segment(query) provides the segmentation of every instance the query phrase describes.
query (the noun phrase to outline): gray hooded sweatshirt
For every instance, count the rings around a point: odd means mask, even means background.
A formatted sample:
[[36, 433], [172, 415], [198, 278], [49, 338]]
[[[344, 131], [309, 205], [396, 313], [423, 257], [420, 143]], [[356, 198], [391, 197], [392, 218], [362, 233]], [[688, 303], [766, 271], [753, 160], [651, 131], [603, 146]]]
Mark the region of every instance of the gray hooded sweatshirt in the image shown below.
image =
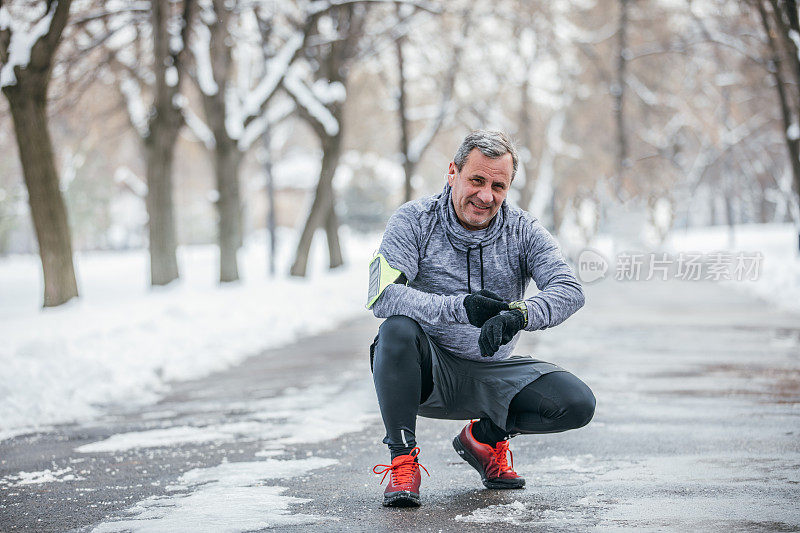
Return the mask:
[[520, 334], [489, 358], [482, 358], [478, 344], [480, 329], [470, 324], [463, 303], [465, 296], [481, 289], [491, 290], [508, 302], [522, 300], [532, 278], [540, 292], [525, 301], [528, 311], [527, 331], [540, 330], [560, 324], [584, 305], [584, 294], [580, 284], [564, 259], [554, 238], [538, 221], [524, 210], [508, 205], [505, 201], [486, 229], [469, 231], [459, 223], [452, 203], [450, 185], [446, 183], [442, 193], [404, 204], [390, 217], [379, 250], [391, 266], [401, 271], [408, 280], [408, 285], [394, 284], [388, 286], [373, 305], [372, 310], [377, 318], [386, 318], [393, 315], [404, 315], [416, 320], [435, 343], [456, 356], [477, 361], [500, 360], [510, 357]]

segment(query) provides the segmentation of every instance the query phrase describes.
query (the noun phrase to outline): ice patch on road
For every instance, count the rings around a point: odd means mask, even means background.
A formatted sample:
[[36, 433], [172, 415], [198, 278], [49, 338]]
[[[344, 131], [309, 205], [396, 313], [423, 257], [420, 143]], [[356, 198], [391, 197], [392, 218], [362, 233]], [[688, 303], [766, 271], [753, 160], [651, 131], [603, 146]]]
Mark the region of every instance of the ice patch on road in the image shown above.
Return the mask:
[[71, 472], [73, 471], [71, 467], [67, 467], [62, 469], [45, 470], [36, 472], [29, 472], [21, 471], [14, 475], [3, 477], [0, 481], [0, 485], [6, 485], [10, 486], [38, 484], [55, 482], [76, 481], [85, 479]]
[[[104, 440], [80, 446], [75, 451], [82, 453], [119, 452], [137, 448], [161, 447], [216, 442], [267, 441], [270, 449], [280, 449], [285, 445], [320, 442], [336, 438], [346, 433], [361, 431], [368, 423], [378, 420], [377, 403], [369, 378], [335, 385], [317, 385], [302, 389], [294, 389], [288, 394], [244, 404], [237, 406], [243, 411], [234, 422], [215, 424], [202, 427], [182, 426], [116, 434]], [[218, 405], [208, 405], [209, 409], [217, 409]]]
[[[703, 455], [663, 456], [610, 459], [596, 459], [589, 455], [566, 457], [554, 456], [537, 462], [533, 473], [528, 468], [528, 485], [537, 487], [537, 494], [508, 503], [488, 506], [455, 517], [455, 521], [485, 524], [504, 524], [562, 529], [570, 531], [591, 529], [604, 531], [624, 529], [647, 530], [677, 529], [686, 530], [733, 530], [745, 523], [752, 525], [748, 529], [792, 529], [800, 525], [800, 511], [796, 504], [796, 488], [800, 480], [800, 455], [786, 452], [783, 456], [729, 453], [711, 457]], [[567, 486], [575, 486], [577, 475], [582, 496], [566, 502], [560, 495]]]
[[116, 452], [139, 448], [193, 444], [211, 441], [222, 442], [263, 441], [262, 450], [255, 455], [265, 460], [222, 464], [211, 468], [198, 468], [184, 473], [176, 483], [166, 488], [167, 495], [150, 497], [129, 508], [124, 517], [98, 525], [94, 532], [228, 531], [235, 532], [314, 523], [321, 520], [338, 520], [334, 517], [292, 513], [291, 507], [312, 500], [284, 496], [285, 487], [265, 486], [263, 481], [294, 478], [315, 469], [337, 464], [337, 460], [316, 457], [300, 460], [280, 460], [272, 457], [283, 453], [285, 445], [320, 442], [363, 429], [367, 423], [377, 420], [377, 403], [368, 377], [352, 381], [344, 370], [342, 383], [335, 385], [314, 385], [301, 389], [291, 389], [277, 397], [225, 405], [223, 410], [215, 401], [192, 404], [193, 416], [197, 416], [197, 409], [232, 421], [200, 427], [184, 426], [118, 434], [104, 440], [79, 447], [78, 452]]
[[333, 520], [328, 516], [291, 513], [290, 506], [309, 502], [310, 500], [282, 495], [286, 487], [264, 485], [264, 481], [297, 477], [316, 469], [327, 467], [337, 463], [334, 459], [312, 457], [307, 459], [282, 461], [271, 459], [263, 461], [230, 463], [225, 462], [215, 467], [190, 470], [182, 475], [175, 485], [167, 487], [167, 491], [175, 494], [150, 497], [134, 505], [125, 512], [128, 517], [103, 523], [92, 529], [96, 533], [130, 531], [138, 533], [177, 532], [236, 532], [314, 523], [323, 520]]
[[596, 472], [601, 468], [595, 462], [593, 455], [588, 454], [570, 457], [564, 456], [552, 456], [542, 460], [547, 469], [557, 471], [566, 471], [580, 473], [589, 473]]
[[509, 504], [503, 504], [491, 505], [485, 508], [475, 510], [470, 515], [456, 515], [455, 521], [474, 523], [497, 524], [501, 523], [518, 526], [540, 526], [545, 524], [550, 527], [565, 527], [569, 526], [578, 527], [587, 525], [586, 517], [572, 509], [560, 508], [541, 508], [541, 503], [524, 503], [517, 500]]
[[455, 520], [464, 522], [483, 523], [507, 523], [515, 525], [519, 525], [530, 522], [532, 517], [530, 516], [529, 507], [519, 501], [515, 501], [509, 504], [492, 505], [485, 508], [475, 510], [469, 515], [464, 516], [460, 514], [456, 515]]
[[115, 452], [139, 448], [162, 447], [174, 446], [192, 443], [200, 443], [212, 441], [230, 441], [235, 439], [237, 434], [225, 431], [220, 428], [207, 428], [184, 426], [177, 426], [168, 428], [117, 434], [112, 436], [105, 440], [81, 446], [75, 449], [80, 453]]
[[[790, 504], [786, 501], [771, 502], [761, 499], [756, 510], [744, 498], [694, 495], [688, 498], [679, 496], [668, 497], [639, 498], [627, 501], [620, 505], [603, 513], [602, 519], [607, 527], [615, 527], [626, 526], [634, 520], [637, 528], [670, 529], [675, 525], [676, 517], [680, 517], [682, 528], [689, 530], [725, 530], [725, 522], [766, 523], [772, 530], [790, 530], [800, 524], [800, 511], [795, 504]], [[753, 526], [752, 530], [761, 529]]]

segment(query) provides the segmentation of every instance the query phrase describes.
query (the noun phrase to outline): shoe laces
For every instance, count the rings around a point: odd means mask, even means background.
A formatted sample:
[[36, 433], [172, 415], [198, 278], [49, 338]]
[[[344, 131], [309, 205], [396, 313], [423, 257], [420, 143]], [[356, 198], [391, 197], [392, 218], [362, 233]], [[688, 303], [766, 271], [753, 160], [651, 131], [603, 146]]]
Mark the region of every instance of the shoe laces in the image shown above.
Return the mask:
[[[393, 461], [391, 465], [386, 465], [380, 464], [373, 467], [373, 472], [378, 475], [384, 474], [380, 484], [382, 484], [388, 474], [392, 473], [391, 482], [396, 485], [412, 482], [416, 469], [421, 468], [430, 476], [426, 468], [415, 460], [421, 450], [416, 446], [409, 454], [396, 457]], [[383, 467], [382, 471], [377, 469]]]
[[[493, 457], [501, 472], [513, 471], [513, 453], [509, 448], [509, 444], [507, 440], [505, 440], [497, 443], [497, 444], [493, 449]], [[507, 459], [507, 453], [511, 459], [511, 466], [509, 467]]]

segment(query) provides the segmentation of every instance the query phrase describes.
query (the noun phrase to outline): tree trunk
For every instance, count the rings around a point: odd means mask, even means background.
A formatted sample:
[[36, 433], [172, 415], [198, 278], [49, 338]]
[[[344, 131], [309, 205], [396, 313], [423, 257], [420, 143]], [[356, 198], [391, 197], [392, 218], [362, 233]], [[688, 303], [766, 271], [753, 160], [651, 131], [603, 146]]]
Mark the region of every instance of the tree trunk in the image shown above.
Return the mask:
[[404, 154], [403, 166], [405, 179], [404, 192], [404, 202], [412, 201], [414, 193], [413, 189], [412, 180], [414, 173], [416, 169], [416, 164], [408, 159], [408, 154]]
[[543, 137], [542, 146], [538, 162], [537, 178], [535, 183], [532, 196], [528, 208], [531, 214], [540, 219], [543, 225], [549, 229], [553, 229], [553, 221], [550, 206], [554, 194], [555, 178], [555, 171], [556, 145], [553, 141], [561, 138], [565, 119], [565, 111], [561, 110], [556, 112], [548, 121]]
[[626, 186], [626, 169], [628, 165], [628, 143], [624, 120], [624, 109], [625, 81], [627, 62], [627, 36], [629, 0], [619, 0], [620, 10], [620, 16], [618, 30], [618, 49], [616, 75], [616, 80], [611, 92], [614, 98], [614, 109], [616, 125], [617, 151], [615, 191], [617, 198], [621, 199]]
[[329, 252], [329, 267], [332, 269], [343, 265], [343, 260], [338, 232], [339, 225], [335, 207], [335, 202], [331, 202], [325, 222], [325, 228]]
[[336, 250], [339, 246], [338, 231], [338, 223], [334, 210], [335, 203], [332, 182], [338, 163], [340, 155], [342, 134], [340, 129], [339, 134], [332, 136], [322, 137], [323, 157], [319, 180], [315, 192], [315, 197], [297, 247], [294, 263], [289, 271], [292, 276], [305, 277], [311, 244], [316, 229], [325, 226], [329, 247], [330, 264], [331, 268], [342, 265], [342, 257], [341, 250]]
[[733, 207], [733, 201], [729, 191], [727, 189], [723, 195], [726, 219], [728, 227], [728, 248], [732, 250], [735, 246], [735, 223], [736, 225], [735, 215]]
[[709, 197], [709, 221], [710, 221], [709, 225], [712, 226], [717, 225], [717, 197], [712, 194]]
[[[796, 105], [794, 121], [795, 127], [800, 127], [800, 95], [800, 61], [800, 52], [796, 39], [800, 32], [800, 20], [798, 20], [798, 8], [795, 0], [785, 0], [782, 4], [789, 23], [789, 30], [782, 27], [785, 45], [789, 52], [787, 60], [791, 65], [795, 80], [795, 85], [792, 90]], [[800, 140], [795, 136], [792, 140], [794, 152], [790, 149], [792, 160], [793, 173], [793, 188], [800, 204]], [[798, 231], [798, 251], [800, 251], [800, 231]], [[776, 12], [776, 19], [781, 23], [781, 18]], [[789, 142], [789, 135], [786, 135], [787, 143]]]
[[269, 127], [267, 127], [262, 137], [264, 154], [264, 168], [266, 179], [267, 209], [268, 209], [266, 225], [269, 237], [268, 250], [268, 271], [271, 276], [275, 277], [276, 233], [275, 200], [274, 181], [272, 167], [271, 136]]
[[237, 251], [242, 245], [242, 210], [238, 171], [243, 155], [239, 150], [236, 140], [229, 135], [226, 122], [230, 114], [226, 97], [229, 92], [230, 77], [233, 71], [231, 47], [233, 42], [229, 30], [231, 12], [223, 0], [214, 0], [213, 5], [215, 16], [214, 22], [208, 26], [210, 33], [209, 50], [213, 77], [218, 89], [214, 94], [202, 92], [203, 104], [207, 121], [215, 140], [215, 145], [213, 157], [218, 198], [215, 203], [218, 215], [217, 227], [220, 263], [219, 276], [220, 283], [239, 281]]
[[[316, 229], [325, 227], [329, 249], [330, 267], [334, 268], [342, 264], [342, 256], [338, 234], [338, 220], [335, 213], [335, 195], [332, 182], [339, 161], [344, 131], [344, 102], [339, 100], [323, 104], [339, 127], [334, 130], [328, 128], [326, 124], [308, 110], [303, 101], [299, 101], [293, 92], [289, 91], [294, 99], [301, 117], [312, 127], [320, 140], [323, 155], [319, 180], [317, 184], [314, 200], [299, 241], [290, 274], [294, 276], [305, 276], [310, 248]], [[358, 54], [358, 43], [363, 34], [367, 11], [364, 7], [347, 4], [332, 10], [332, 18], [337, 27], [341, 38], [327, 46], [308, 51], [321, 67], [315, 74], [315, 79], [341, 83], [346, 89], [349, 63]]]
[[771, 220], [772, 210], [771, 208], [772, 206], [767, 197], [765, 189], [761, 189], [758, 199], [758, 222], [762, 224], [766, 224]]
[[[16, 65], [13, 70], [15, 81], [1, 88], [8, 100], [14, 126], [24, 179], [28, 192], [31, 214], [38, 242], [44, 281], [44, 307], [59, 306], [78, 295], [77, 285], [72, 258], [72, 247], [65, 205], [60, 191], [59, 180], [55, 165], [52, 144], [47, 126], [47, 93], [54, 57], [69, 15], [72, 0], [63, 0], [57, 3], [48, 3], [47, 8], [52, 17], [46, 32], [37, 37], [31, 48], [28, 65]], [[13, 52], [9, 48], [15, 31], [11, 25], [4, 23], [0, 33], [0, 63], [6, 63]]]
[[552, 217], [553, 229], [553, 233], [557, 234], [560, 232], [560, 228], [563, 222], [563, 212], [561, 208], [560, 204], [558, 200], [558, 188], [554, 187], [550, 202]]
[[[774, 65], [772, 72], [778, 96], [784, 130], [784, 139], [789, 153], [790, 163], [792, 171], [794, 191], [800, 201], [800, 139], [789, 134], [790, 127], [799, 127], [797, 114], [793, 118], [788, 96], [785, 89], [781, 66], [781, 54], [774, 39], [770, 23], [763, 5], [760, 0], [756, 3], [772, 56], [772, 61]], [[787, 59], [791, 63], [790, 67], [800, 76], [800, 68], [797, 64], [798, 58], [790, 55]], [[780, 17], [780, 12], [777, 5], [773, 3], [774, 15], [774, 21], [776, 25], [781, 26]], [[786, 34], [787, 46], [791, 46], [792, 40]], [[800, 232], [798, 238], [798, 250], [800, 250]], [[794, 87], [795, 94], [799, 87]], [[797, 47], [791, 47], [793, 51]]]
[[38, 242], [44, 280], [44, 307], [58, 306], [77, 296], [78, 292], [72, 257], [72, 246], [65, 205], [59, 187], [59, 179], [55, 166], [52, 145], [47, 126], [46, 101], [43, 92], [40, 98], [18, 84], [3, 89], [9, 101], [25, 182], [28, 192], [31, 214]]
[[220, 282], [230, 282], [239, 280], [237, 257], [237, 251], [242, 240], [241, 231], [241, 206], [238, 173], [240, 159], [240, 153], [234, 141], [221, 143], [218, 139], [214, 155], [216, 179], [218, 193], [217, 206], [219, 219], [218, 226], [218, 239], [220, 251]]
[[[404, 186], [404, 202], [410, 201], [413, 196], [412, 178], [415, 165], [410, 160], [409, 155], [409, 122], [407, 118], [406, 105], [406, 81], [403, 48], [404, 37], [400, 37], [395, 40], [399, 79], [398, 84], [397, 105], [398, 103], [398, 115], [400, 127], [400, 150], [403, 157], [403, 165], [405, 177]], [[395, 5], [399, 16], [399, 5]]]
[[530, 83], [529, 76], [526, 76], [521, 86], [520, 118], [521, 145], [524, 146], [528, 153], [522, 162], [523, 167], [525, 171], [525, 182], [520, 191], [520, 198], [519, 207], [524, 210], [528, 210], [533, 196], [535, 182], [535, 178], [533, 170], [533, 151], [531, 129], [532, 129], [530, 104], [528, 94]]
[[[173, 53], [170, 48], [169, 21], [171, 17], [171, 3], [167, 0], [151, 0], [154, 82], [152, 87], [154, 96], [148, 123], [148, 134], [143, 138], [147, 161], [147, 180], [148, 184], [147, 207], [149, 218], [149, 245], [151, 260], [151, 285], [167, 285], [179, 277], [176, 254], [177, 242], [174, 218], [172, 171], [175, 146], [183, 120], [181, 110], [175, 105], [175, 97], [179, 94], [182, 77], [184, 57], [189, 46], [189, 31], [195, 7], [195, 0], [184, 0], [180, 24], [181, 49]], [[170, 83], [168, 73], [172, 68], [178, 78], [175, 83]]]
[[146, 175], [148, 187], [146, 202], [149, 219], [148, 227], [151, 274], [151, 285], [157, 286], [166, 285], [179, 277], [176, 253], [177, 245], [174, 217], [172, 175], [174, 148], [177, 130], [172, 133], [169, 128], [155, 126], [151, 120], [151, 135], [145, 139], [146, 163]]

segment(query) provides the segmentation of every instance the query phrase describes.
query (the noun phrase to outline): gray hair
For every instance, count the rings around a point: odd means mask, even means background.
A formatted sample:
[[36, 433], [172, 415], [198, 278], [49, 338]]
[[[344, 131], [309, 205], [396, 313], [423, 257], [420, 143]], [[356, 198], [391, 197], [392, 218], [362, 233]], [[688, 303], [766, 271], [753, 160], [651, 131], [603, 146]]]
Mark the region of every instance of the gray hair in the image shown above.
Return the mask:
[[454, 162], [459, 172], [462, 170], [469, 154], [474, 148], [478, 148], [484, 156], [494, 159], [501, 157], [507, 153], [511, 153], [513, 167], [511, 179], [515, 177], [518, 166], [518, 157], [517, 150], [514, 144], [506, 133], [498, 130], [475, 130], [466, 136], [456, 153], [454, 157]]

